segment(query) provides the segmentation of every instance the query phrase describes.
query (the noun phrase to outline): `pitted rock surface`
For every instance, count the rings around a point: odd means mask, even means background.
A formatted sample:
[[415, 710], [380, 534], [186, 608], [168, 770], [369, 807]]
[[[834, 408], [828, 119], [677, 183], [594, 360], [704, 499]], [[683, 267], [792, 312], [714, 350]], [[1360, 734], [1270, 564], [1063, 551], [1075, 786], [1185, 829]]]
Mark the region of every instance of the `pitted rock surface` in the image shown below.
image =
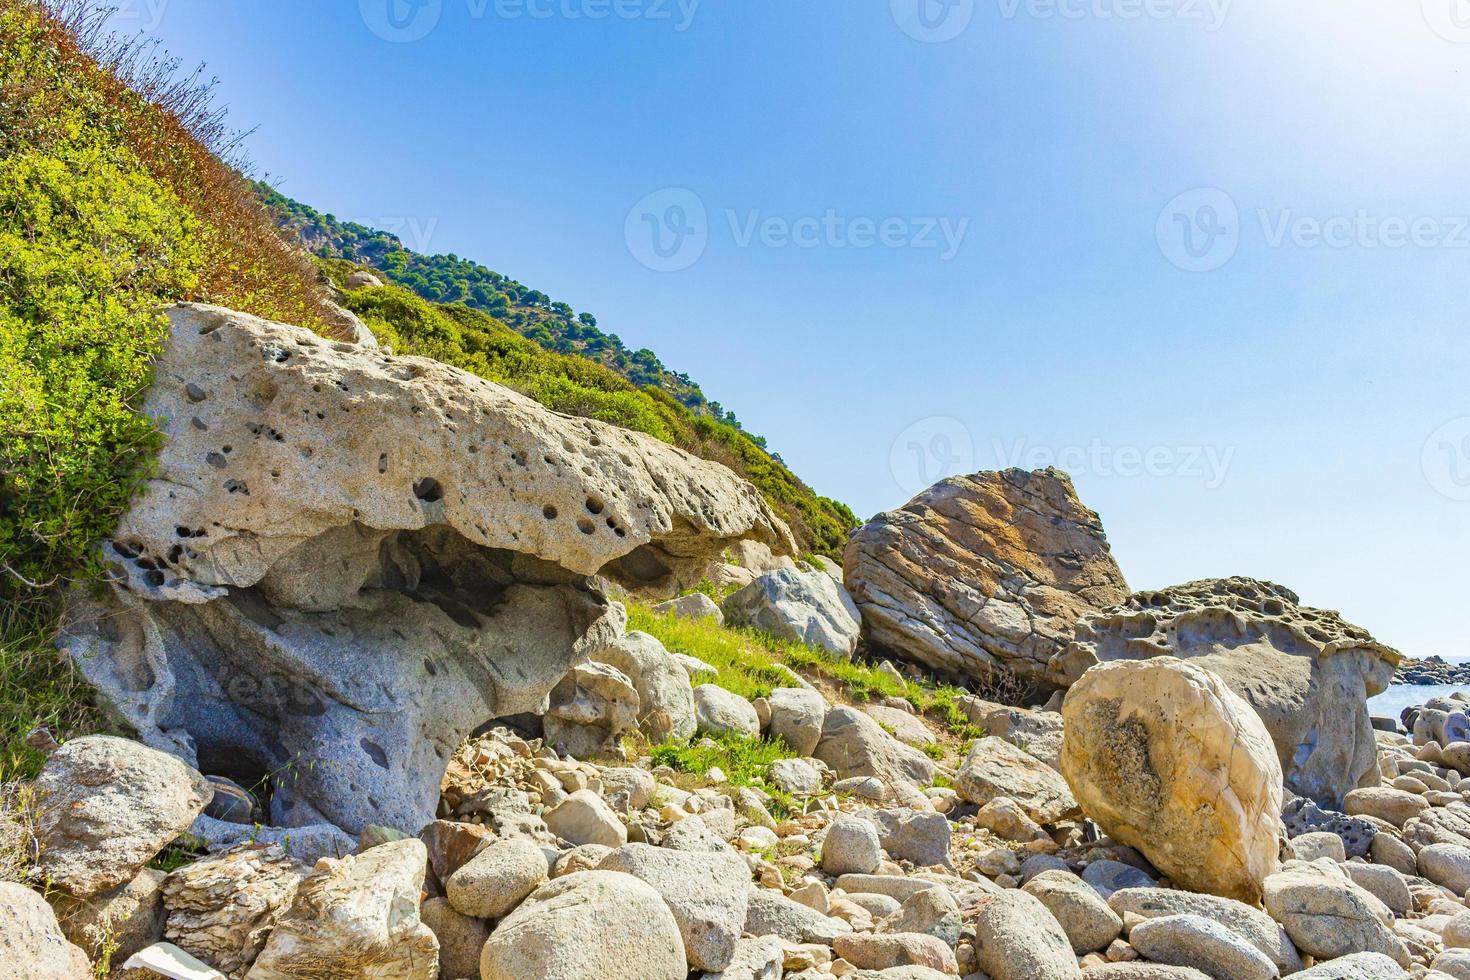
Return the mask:
[[156, 474], [103, 550], [119, 577], [110, 598], [72, 600], [61, 644], [120, 716], [150, 745], [247, 786], [276, 773], [271, 822], [293, 827], [327, 820], [354, 834], [368, 823], [417, 828], [431, 819], [445, 762], [461, 738], [490, 718], [537, 710], [568, 669], [617, 639], [623, 620], [610, 610], [599, 574], [648, 595], [672, 590], [732, 545], [748, 539], [779, 553], [796, 550], [790, 532], [753, 488], [726, 469], [629, 430], [554, 413], [515, 392], [437, 362], [324, 340], [304, 330], [208, 306], [184, 303], [169, 310], [173, 334], [144, 405], [165, 436]]
[[1052, 661], [1052, 672], [1069, 685], [1096, 663], [1168, 655], [1189, 659], [1219, 676], [1253, 707], [1272, 735], [1289, 790], [1332, 810], [1341, 810], [1344, 795], [1354, 787], [1378, 785], [1375, 739], [1365, 700], [1387, 689], [1401, 655], [1333, 612], [1302, 606], [1296, 593], [1272, 583], [1237, 577], [1193, 582], [1163, 590], [1137, 593], [1117, 608], [1087, 616], [1077, 625], [1075, 640]]
[[1081, 615], [1117, 605], [1129, 595], [1125, 580], [1111, 554], [1099, 517], [1081, 504], [1067, 475], [1052, 469], [1030, 472], [1013, 469], [950, 478], [933, 486], [897, 510], [882, 514], [853, 534], [844, 555], [845, 583], [861, 612], [866, 633], [873, 645], [942, 672], [988, 680], [998, 670], [1008, 671], [1040, 691], [1057, 685], [1048, 663], [1071, 639], [1073, 625]]

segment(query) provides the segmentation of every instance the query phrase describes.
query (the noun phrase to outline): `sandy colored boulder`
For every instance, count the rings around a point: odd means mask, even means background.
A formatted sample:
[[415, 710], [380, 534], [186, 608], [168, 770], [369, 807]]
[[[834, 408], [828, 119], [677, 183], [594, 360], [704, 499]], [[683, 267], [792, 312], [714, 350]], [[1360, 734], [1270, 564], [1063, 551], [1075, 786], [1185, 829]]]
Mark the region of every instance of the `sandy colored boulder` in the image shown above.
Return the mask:
[[612, 871], [586, 871], [564, 876], [542, 886], [496, 926], [480, 957], [480, 980], [584, 980], [685, 980], [689, 970], [678, 926], [668, 907], [651, 886], [633, 876]]
[[616, 849], [601, 862], [598, 869], [632, 875], [655, 889], [670, 909], [679, 928], [691, 969], [718, 972], [731, 964], [746, 916], [751, 875], [744, 858], [732, 852], [684, 852], [634, 843]]
[[438, 973], [439, 944], [432, 930], [419, 919], [420, 896], [427, 867], [427, 850], [421, 841], [411, 838], [389, 842], [344, 859], [321, 859], [312, 874], [302, 882], [289, 909], [282, 915], [247, 976], [247, 980], [298, 980], [302, 977], [353, 977], [368, 980], [434, 980]]
[[1068, 475], [1058, 470], [1027, 471], [1012, 469], [949, 478], [927, 489], [899, 509], [883, 513], [854, 533], [843, 555], [845, 582], [862, 615], [865, 630], [872, 645], [934, 669], [988, 681], [999, 675], [1019, 678], [1020, 683], [1043, 691], [1056, 685], [1047, 664], [1069, 641], [1078, 616], [1122, 603], [1128, 596], [1127, 584], [1111, 555], [1099, 517], [1080, 503]]
[[1075, 953], [1079, 955], [1102, 950], [1118, 937], [1122, 927], [1122, 919], [1097, 892], [1080, 878], [1068, 871], [1054, 870], [1043, 872], [1027, 881], [1022, 889], [1040, 900], [1063, 928]]
[[88, 898], [132, 880], [140, 870], [193, 823], [213, 794], [202, 775], [173, 756], [127, 739], [104, 736], [88, 736], [69, 741], [50, 756], [35, 782], [38, 811], [36, 833], [42, 844], [38, 869], [55, 886], [78, 898]]
[[87, 955], [66, 939], [52, 909], [39, 894], [17, 883], [0, 881], [0, 976], [22, 978], [29, 980], [88, 980], [92, 975]]
[[1142, 661], [1119, 661], [1092, 668], [1069, 690], [1063, 705], [1065, 733], [1062, 749], [1062, 771], [1085, 812], [1111, 836], [1136, 848], [1179, 886], [1254, 903], [1260, 899], [1263, 881], [1278, 865], [1277, 829], [1282, 801], [1282, 773], [1269, 735], [1250, 707], [1214, 675], [1186, 661], [1166, 657]]
[[1293, 862], [1265, 880], [1264, 901], [1267, 910], [1285, 929], [1298, 949], [1321, 960], [1362, 952], [1383, 953], [1402, 966], [1409, 965], [1409, 954], [1404, 944], [1392, 931], [1393, 914], [1380, 900], [1356, 885], [1332, 863], [1324, 860], [1310, 863]]
[[439, 944], [439, 977], [443, 980], [455, 980], [478, 977], [480, 956], [491, 930], [489, 924], [481, 920], [457, 912], [444, 897], [425, 900], [420, 909], [421, 920], [434, 934]]
[[549, 870], [545, 854], [539, 846], [524, 838], [512, 838], [495, 842], [471, 859], [454, 873], [445, 884], [446, 897], [452, 907], [463, 915], [486, 919], [499, 918], [507, 914], [547, 879]]

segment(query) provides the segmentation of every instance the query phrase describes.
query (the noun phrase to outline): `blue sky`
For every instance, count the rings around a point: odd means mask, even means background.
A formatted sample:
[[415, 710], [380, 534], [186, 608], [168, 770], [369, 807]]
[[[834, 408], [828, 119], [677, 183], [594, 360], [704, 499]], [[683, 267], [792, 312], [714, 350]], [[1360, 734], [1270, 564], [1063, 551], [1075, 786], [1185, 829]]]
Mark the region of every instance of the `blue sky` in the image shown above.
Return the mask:
[[1463, 625], [1470, 544], [1470, 340], [1465, 309], [1470, 273], [1470, 127], [1470, 7], [1461, 0], [1240, 0], [414, 0], [331, 0], [124, 0], [119, 26], [152, 32], [185, 61], [207, 61], [257, 164], [290, 194], [328, 212], [397, 231], [412, 248], [465, 255], [598, 316], [601, 326], [694, 377], [817, 489], [870, 516], [948, 470], [1061, 462], [1103, 520], [1120, 563], [1135, 589], [1230, 573], [1274, 579], [1362, 624], [1408, 653], [1470, 655]]

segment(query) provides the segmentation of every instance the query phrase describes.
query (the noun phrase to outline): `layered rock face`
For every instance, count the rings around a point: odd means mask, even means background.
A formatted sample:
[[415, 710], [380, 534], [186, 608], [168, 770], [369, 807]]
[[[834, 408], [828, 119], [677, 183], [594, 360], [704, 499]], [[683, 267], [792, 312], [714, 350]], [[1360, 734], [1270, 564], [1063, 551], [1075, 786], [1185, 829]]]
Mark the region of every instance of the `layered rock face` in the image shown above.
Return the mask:
[[1098, 516], [1081, 504], [1067, 475], [1054, 469], [1032, 472], [1012, 469], [951, 478], [936, 484], [899, 509], [881, 515], [855, 533], [844, 554], [845, 583], [862, 614], [864, 628], [872, 644], [944, 673], [989, 680], [998, 668], [1012, 673], [1040, 693], [1064, 684], [1050, 669], [1051, 659], [1067, 645], [1078, 617], [1125, 601], [1129, 590], [1111, 553]]
[[166, 436], [156, 475], [104, 549], [118, 576], [110, 597], [72, 601], [61, 643], [118, 714], [148, 744], [249, 786], [268, 773], [277, 783], [271, 822], [295, 826], [326, 820], [354, 833], [369, 823], [417, 828], [431, 818], [446, 759], [464, 735], [493, 717], [542, 709], [547, 694], [571, 667], [616, 640], [622, 628], [604, 596], [602, 575], [648, 596], [668, 593], [735, 543], [750, 539], [778, 553], [794, 553], [793, 537], [754, 488], [723, 467], [615, 426], [558, 415], [507, 389], [436, 362], [322, 339], [304, 330], [200, 304], [171, 309], [172, 337], [144, 406]]
[[1052, 672], [1069, 684], [1095, 663], [1169, 655], [1188, 659], [1220, 677], [1254, 708], [1273, 738], [1289, 791], [1340, 811], [1345, 794], [1355, 788], [1379, 783], [1375, 743], [1365, 699], [1386, 690], [1401, 656], [1334, 612], [1302, 607], [1296, 594], [1280, 586], [1243, 577], [1194, 582], [1159, 591], [1138, 593], [1118, 608], [1085, 617], [1077, 626], [1075, 640], [1052, 661]]

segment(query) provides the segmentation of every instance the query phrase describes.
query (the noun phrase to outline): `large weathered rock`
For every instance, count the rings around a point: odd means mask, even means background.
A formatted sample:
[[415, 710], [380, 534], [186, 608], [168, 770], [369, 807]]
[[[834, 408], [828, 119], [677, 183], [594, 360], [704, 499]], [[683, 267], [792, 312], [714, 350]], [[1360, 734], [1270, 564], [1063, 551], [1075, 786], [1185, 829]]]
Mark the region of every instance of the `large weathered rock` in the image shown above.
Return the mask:
[[199, 773], [172, 756], [129, 740], [107, 736], [88, 736], [69, 741], [49, 757], [36, 781], [38, 808], [37, 835], [43, 845], [37, 867], [57, 887], [80, 899], [96, 895], [133, 879], [146, 863], [193, 823], [213, 794], [208, 783]]
[[1008, 890], [984, 899], [975, 916], [975, 929], [979, 952], [979, 965], [994, 980], [1079, 980], [1082, 976], [1067, 936], [1050, 911], [1035, 896], [1019, 890]]
[[1392, 931], [1393, 913], [1372, 894], [1357, 886], [1330, 861], [1322, 860], [1313, 863], [1294, 862], [1267, 878], [1264, 890], [1264, 905], [1273, 918], [1280, 922], [1300, 950], [1321, 960], [1362, 952], [1376, 952], [1390, 957], [1402, 966], [1409, 966], [1409, 954], [1403, 942]]
[[655, 744], [669, 739], [687, 739], [695, 733], [696, 719], [692, 687], [688, 673], [657, 639], [647, 633], [633, 631], [592, 654], [592, 660], [615, 667], [631, 680], [639, 697], [639, 727]]
[[1216, 674], [1251, 705], [1271, 735], [1289, 791], [1340, 811], [1344, 795], [1356, 787], [1378, 784], [1375, 742], [1365, 699], [1386, 690], [1401, 656], [1332, 612], [1300, 606], [1298, 596], [1281, 586], [1244, 577], [1193, 582], [1155, 592], [1139, 592], [1120, 607], [1085, 617], [1077, 625], [1075, 640], [1051, 662], [1053, 673], [1066, 684], [1098, 662], [1169, 655], [1186, 658]]
[[609, 664], [591, 661], [574, 667], [552, 688], [548, 709], [543, 718], [545, 737], [548, 743], [579, 759], [613, 753], [616, 748], [615, 740], [622, 734], [636, 729], [640, 710], [640, 697], [632, 681], [621, 671]]
[[780, 569], [762, 575], [725, 599], [722, 607], [726, 621], [751, 627], [843, 657], [850, 657], [855, 650], [860, 636], [859, 611], [844, 588], [824, 572]]
[[890, 783], [903, 779], [921, 786], [932, 783], [935, 771], [933, 762], [923, 753], [899, 741], [882, 729], [877, 722], [859, 710], [845, 706], [833, 706], [826, 714], [821, 738], [812, 755], [830, 766], [842, 777], [873, 776]]
[[411, 838], [388, 842], [342, 860], [322, 859], [313, 873], [300, 885], [288, 911], [282, 916], [248, 974], [248, 980], [291, 980], [302, 977], [356, 977], [386, 980], [434, 980], [438, 972], [439, 941], [419, 917], [420, 894], [427, 865], [427, 851], [422, 842]]
[[1035, 710], [990, 702], [971, 695], [961, 695], [955, 702], [973, 724], [985, 730], [987, 734], [1010, 742], [1053, 768], [1058, 768], [1063, 730], [1063, 722], [1059, 711]]
[[743, 857], [731, 851], [701, 853], [679, 851], [634, 843], [618, 848], [601, 861], [598, 869], [629, 874], [653, 886], [670, 909], [679, 928], [690, 967], [697, 970], [721, 971], [732, 963], [746, 917], [751, 875]]
[[755, 489], [726, 469], [629, 430], [552, 413], [526, 397], [438, 362], [326, 341], [306, 331], [211, 307], [188, 304], [171, 309], [172, 334], [143, 407], [165, 434], [156, 474], [103, 550], [122, 578], [100, 605], [81, 595], [72, 601], [62, 645], [121, 717], [149, 744], [245, 785], [279, 772], [271, 822], [295, 826], [326, 819], [355, 834], [367, 823], [414, 828], [431, 819], [445, 760], [462, 737], [489, 718], [536, 710], [569, 668], [615, 641], [619, 630], [596, 574], [644, 593], [670, 592], [732, 544], [749, 538], [790, 554], [794, 539]]
[[1002, 796], [1017, 802], [1031, 819], [1043, 824], [1057, 821], [1077, 814], [1078, 804], [1066, 782], [1054, 769], [1008, 742], [995, 736], [987, 736], [975, 741], [955, 777], [954, 787], [963, 800], [982, 805]]
[[163, 896], [167, 917], [165, 935], [173, 944], [229, 976], [240, 976], [254, 962], [279, 919], [287, 911], [306, 872], [279, 847], [248, 844], [185, 866], [170, 874], [163, 884]]
[[1284, 976], [1302, 969], [1301, 957], [1282, 926], [1260, 909], [1232, 899], [1171, 889], [1147, 887], [1128, 887], [1114, 892], [1108, 899], [1109, 906], [1120, 915], [1133, 914], [1146, 919], [1185, 914], [1201, 916], [1212, 920], [1238, 934], [1267, 956]]
[[775, 688], [768, 697], [770, 712], [769, 734], [784, 740], [798, 756], [809, 756], [820, 742], [828, 704], [818, 691], [805, 688]]
[[549, 980], [578, 980], [595, 976], [599, 980], [684, 980], [689, 970], [678, 926], [668, 907], [651, 886], [631, 875], [597, 870], [573, 873], [556, 879], [541, 887], [498, 925], [481, 953], [480, 976], [484, 980], [522, 980], [533, 977]]
[[1187, 661], [1167, 657], [1144, 661], [1122, 661], [1093, 667], [1069, 690], [1063, 705], [1065, 726], [1061, 769], [1083, 810], [1112, 837], [1136, 848], [1180, 886], [1255, 903], [1260, 898], [1263, 879], [1278, 868], [1277, 828], [1282, 798], [1281, 770], [1269, 734], [1249, 706], [1214, 675]]
[[1234, 980], [1275, 980], [1279, 975], [1277, 967], [1268, 957], [1238, 934], [1209, 918], [1191, 914], [1176, 914], [1147, 920], [1134, 926], [1128, 937], [1130, 945], [1149, 960], [1173, 965], [1193, 967], [1215, 978]]
[[845, 579], [871, 644], [940, 671], [990, 680], [999, 667], [1041, 691], [1057, 685], [1047, 664], [1071, 639], [1073, 625], [1081, 615], [1117, 605], [1129, 595], [1126, 583], [1110, 552], [1099, 518], [1079, 502], [1068, 476], [1056, 470], [1030, 472], [1015, 469], [949, 478], [930, 488], [899, 509], [882, 514], [853, 534], [844, 554]]
[[17, 883], [0, 881], [0, 976], [22, 978], [29, 980], [87, 980], [93, 975], [86, 954], [65, 937], [52, 909], [39, 894]]

